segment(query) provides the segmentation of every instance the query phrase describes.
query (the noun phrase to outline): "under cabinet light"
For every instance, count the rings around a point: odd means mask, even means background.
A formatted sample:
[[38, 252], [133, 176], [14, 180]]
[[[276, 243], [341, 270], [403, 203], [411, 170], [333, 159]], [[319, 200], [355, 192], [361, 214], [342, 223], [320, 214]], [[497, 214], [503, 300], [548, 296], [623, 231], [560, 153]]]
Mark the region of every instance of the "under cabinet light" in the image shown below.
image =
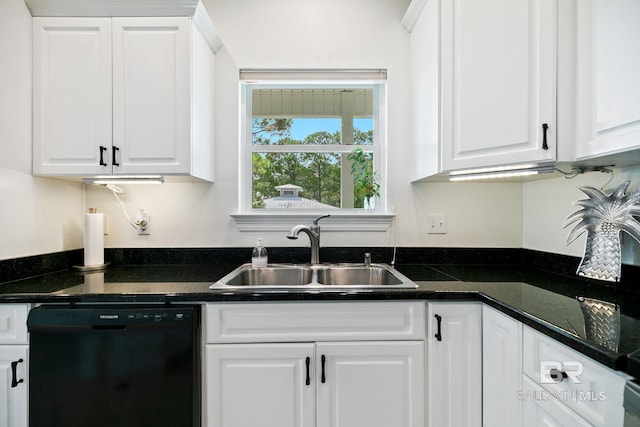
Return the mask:
[[515, 166], [510, 166], [490, 168], [474, 169], [449, 172], [449, 181], [463, 181], [489, 179], [505, 178], [530, 176], [545, 173], [552, 173], [556, 170], [553, 165], [540, 166], [538, 165], [519, 165]]
[[105, 185], [146, 184], [160, 184], [164, 182], [164, 177], [159, 175], [123, 175], [119, 176], [99, 176], [82, 179], [85, 184]]

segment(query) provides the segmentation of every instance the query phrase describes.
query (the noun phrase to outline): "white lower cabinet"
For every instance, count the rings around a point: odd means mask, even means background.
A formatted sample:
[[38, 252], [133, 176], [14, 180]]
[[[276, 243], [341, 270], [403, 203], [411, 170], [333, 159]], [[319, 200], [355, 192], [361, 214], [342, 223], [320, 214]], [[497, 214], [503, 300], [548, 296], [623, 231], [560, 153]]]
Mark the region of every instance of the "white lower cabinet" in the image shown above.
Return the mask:
[[482, 314], [482, 343], [483, 382], [482, 401], [483, 405], [483, 427], [517, 427], [522, 425], [522, 324], [518, 321], [486, 305], [483, 305]]
[[523, 379], [522, 402], [523, 400], [523, 427], [591, 427], [592, 425], [587, 422], [577, 414], [557, 400], [553, 399], [540, 387], [524, 374]]
[[26, 320], [30, 305], [26, 304], [0, 304], [0, 427], [28, 427], [28, 369], [27, 365], [28, 359], [28, 337], [26, 325]]
[[[205, 420], [208, 427], [342, 427], [361, 426], [374, 427], [424, 427], [424, 301], [395, 303], [311, 303], [209, 304], [206, 311], [206, 351]], [[358, 340], [356, 331], [375, 339]], [[252, 334], [257, 342], [248, 342]]]
[[523, 372], [536, 386], [537, 393], [523, 395], [525, 409], [532, 406], [550, 407], [544, 400], [550, 401], [579, 416], [587, 424], [575, 423], [561, 424], [566, 426], [581, 425], [590, 425], [596, 427], [622, 427], [624, 422], [623, 396], [625, 383], [628, 377], [624, 374], [610, 369], [568, 347], [529, 327], [523, 326]]
[[381, 427], [424, 426], [423, 410], [424, 404], [424, 341], [380, 341], [378, 342], [337, 342], [317, 343], [316, 348], [316, 370], [317, 398], [317, 427], [377, 426]]
[[[228, 344], [206, 345], [207, 387], [207, 426], [277, 426], [282, 427], [313, 426], [315, 421], [315, 379], [307, 385], [307, 369], [310, 377], [315, 370], [310, 364], [314, 351], [314, 343], [280, 343], [276, 344]], [[308, 369], [306, 363], [309, 359]]]
[[482, 304], [473, 302], [428, 302], [427, 346], [427, 380], [428, 384], [427, 401], [428, 427], [461, 427], [482, 426]]
[[27, 420], [27, 404], [28, 400], [27, 389], [27, 371], [28, 349], [28, 345], [2, 345], [0, 348], [0, 384], [4, 385], [0, 387], [0, 426], [15, 427], [25, 427], [28, 425]]
[[205, 426], [212, 427], [507, 427], [622, 427], [624, 412], [622, 405], [624, 384], [629, 377], [604, 366], [493, 308], [480, 302], [444, 301], [389, 301], [381, 302], [229, 303], [207, 305], [205, 317]]

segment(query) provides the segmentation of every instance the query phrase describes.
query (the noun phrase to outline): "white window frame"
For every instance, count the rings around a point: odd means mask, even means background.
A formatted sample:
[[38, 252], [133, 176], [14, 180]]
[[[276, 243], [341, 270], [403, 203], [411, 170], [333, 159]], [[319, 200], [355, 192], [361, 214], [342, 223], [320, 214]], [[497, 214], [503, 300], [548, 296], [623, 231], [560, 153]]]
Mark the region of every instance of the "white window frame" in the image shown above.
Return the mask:
[[[331, 219], [323, 222], [323, 230], [382, 231], [388, 230], [395, 215], [387, 211], [386, 183], [387, 165], [387, 147], [386, 70], [240, 70], [239, 157], [239, 171], [238, 212], [232, 215], [240, 231], [287, 231], [293, 223], [307, 223], [320, 215], [331, 214]], [[253, 209], [251, 204], [252, 184], [252, 152], [297, 152], [312, 152], [309, 146], [252, 145], [252, 119], [251, 94], [253, 89], [282, 88], [299, 88], [303, 85], [305, 89], [340, 88], [373, 88], [374, 144], [361, 147], [367, 151], [372, 151], [374, 155], [374, 168], [377, 172], [381, 185], [379, 207], [373, 212], [367, 212], [360, 208], [319, 209], [309, 210], [289, 210]], [[352, 145], [333, 145], [326, 147], [319, 147], [319, 152], [329, 148], [333, 152], [349, 153], [356, 146]]]

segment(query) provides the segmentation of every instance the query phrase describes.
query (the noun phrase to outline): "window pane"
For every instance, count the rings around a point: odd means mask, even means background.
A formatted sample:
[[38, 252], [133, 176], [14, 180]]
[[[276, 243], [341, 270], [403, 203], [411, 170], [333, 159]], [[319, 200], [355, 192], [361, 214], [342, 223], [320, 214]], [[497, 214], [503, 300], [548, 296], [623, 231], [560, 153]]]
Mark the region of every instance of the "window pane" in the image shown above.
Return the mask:
[[256, 88], [251, 90], [252, 141], [253, 145], [282, 145], [296, 143], [305, 143], [306, 138], [313, 133], [322, 131], [334, 134], [341, 131], [343, 121], [354, 126], [353, 138], [349, 135], [338, 143], [351, 144], [373, 145], [373, 88], [323, 88], [309, 89], [285, 88]]
[[340, 137], [341, 131], [341, 118], [326, 118], [294, 118], [291, 130], [291, 134], [293, 139], [306, 143], [322, 144], [327, 142], [313, 140], [309, 138], [312, 135], [319, 132], [325, 132], [335, 136], [330, 143], [333, 144], [339, 144], [341, 139]]
[[[339, 153], [252, 153], [252, 208], [257, 209], [315, 209], [350, 208], [364, 208], [364, 198], [372, 193], [371, 182], [354, 180], [354, 175], [350, 172], [352, 162], [347, 159], [345, 154]], [[346, 163], [346, 172], [352, 183], [349, 186], [352, 198], [345, 202], [342, 193], [343, 183], [341, 183], [342, 169], [342, 158]], [[363, 168], [366, 173], [371, 174], [373, 170], [373, 153], [365, 152]]]
[[361, 156], [355, 156], [355, 161], [350, 161], [351, 175], [354, 182], [353, 203], [355, 208], [360, 208], [364, 207], [364, 201], [366, 197], [374, 196], [378, 196], [379, 188], [376, 183], [378, 182], [377, 174], [374, 170], [373, 153], [369, 152], [363, 151]]
[[373, 117], [365, 117], [363, 118], [354, 118], [353, 121], [354, 135], [353, 140], [353, 144], [362, 145], [373, 145]]
[[[374, 140], [374, 114], [380, 107], [374, 107], [378, 86], [347, 85], [335, 87], [325, 83], [308, 84], [293, 82], [279, 83], [257, 83], [248, 91], [252, 132], [247, 151], [251, 162], [251, 195], [247, 205], [254, 209], [316, 209], [364, 208], [364, 197], [380, 196], [378, 175], [374, 170], [373, 152], [379, 153], [379, 141]], [[357, 165], [353, 166], [355, 158]]]
[[338, 118], [292, 118], [288, 119], [268, 118], [254, 118], [252, 121], [252, 141], [253, 145], [276, 145], [299, 144], [341, 144], [341, 120]]
[[252, 208], [282, 209], [312, 209], [333, 208], [341, 206], [341, 155], [337, 153], [253, 153], [252, 160]]
[[291, 131], [292, 119], [262, 118], [252, 118], [252, 143], [255, 145], [262, 145], [296, 143], [291, 141]]

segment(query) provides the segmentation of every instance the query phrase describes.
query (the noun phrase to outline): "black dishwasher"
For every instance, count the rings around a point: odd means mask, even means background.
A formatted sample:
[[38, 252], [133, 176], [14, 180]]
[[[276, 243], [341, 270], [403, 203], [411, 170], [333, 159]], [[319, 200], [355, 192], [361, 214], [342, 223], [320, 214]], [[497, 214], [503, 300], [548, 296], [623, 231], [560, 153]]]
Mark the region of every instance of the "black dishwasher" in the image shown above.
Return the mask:
[[68, 306], [48, 305], [37, 307], [31, 311], [27, 322], [30, 335], [29, 376], [29, 427], [88, 427], [143, 427], [150, 426], [195, 427], [200, 425], [200, 385], [199, 306], [176, 305], [87, 305]]

